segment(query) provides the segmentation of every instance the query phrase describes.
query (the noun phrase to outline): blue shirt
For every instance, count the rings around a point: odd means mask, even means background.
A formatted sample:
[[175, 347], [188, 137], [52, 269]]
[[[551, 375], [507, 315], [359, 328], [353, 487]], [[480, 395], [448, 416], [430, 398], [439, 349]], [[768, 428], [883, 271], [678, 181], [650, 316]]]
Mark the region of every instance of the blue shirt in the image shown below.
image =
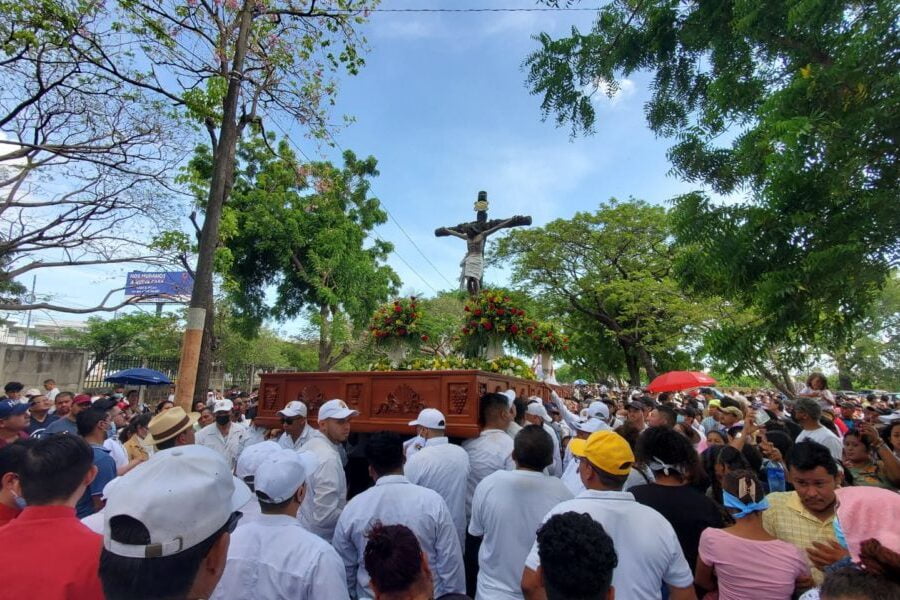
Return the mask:
[[97, 475], [88, 487], [76, 506], [76, 515], [80, 519], [95, 513], [92, 500], [93, 496], [100, 496], [106, 484], [117, 476], [116, 466], [114, 461], [109, 452], [102, 446], [91, 444], [94, 456], [93, 463], [98, 469]]
[[77, 424], [66, 417], [62, 417], [50, 424], [45, 430], [44, 435], [64, 433], [74, 435], [78, 435]]

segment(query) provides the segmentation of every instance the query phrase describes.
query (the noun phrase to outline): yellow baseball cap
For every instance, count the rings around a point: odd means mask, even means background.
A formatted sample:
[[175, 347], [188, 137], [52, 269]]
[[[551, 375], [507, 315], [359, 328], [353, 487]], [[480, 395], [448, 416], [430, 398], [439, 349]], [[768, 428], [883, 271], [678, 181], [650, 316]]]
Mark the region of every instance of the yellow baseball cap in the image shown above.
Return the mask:
[[574, 456], [586, 458], [596, 467], [613, 475], [628, 475], [635, 458], [630, 446], [624, 438], [612, 431], [606, 430], [593, 433], [585, 440], [575, 439], [570, 442], [570, 448]]

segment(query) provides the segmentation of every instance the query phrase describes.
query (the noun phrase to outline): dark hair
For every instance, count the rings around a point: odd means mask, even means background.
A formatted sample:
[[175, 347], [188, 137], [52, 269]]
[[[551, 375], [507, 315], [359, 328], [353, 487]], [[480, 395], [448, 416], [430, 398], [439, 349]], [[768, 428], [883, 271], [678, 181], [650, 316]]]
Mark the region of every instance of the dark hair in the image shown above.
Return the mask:
[[[734, 496], [744, 503], [759, 502], [765, 495], [765, 490], [756, 476], [752, 471], [739, 469], [726, 473], [723, 479], [723, 490]], [[747, 491], [742, 497], [739, 493], [742, 480]]]
[[667, 427], [657, 426], [649, 428], [642, 433], [638, 439], [635, 451], [636, 461], [643, 465], [648, 465], [654, 458], [678, 468], [678, 473], [686, 479], [691, 479], [700, 467], [698, 455], [687, 438], [683, 435]]
[[11, 381], [4, 385], [4, 390], [7, 394], [11, 392], [21, 392], [24, 386], [21, 382]]
[[554, 446], [550, 435], [539, 425], [527, 425], [518, 432], [514, 439], [514, 447], [512, 455], [518, 466], [524, 467], [531, 470], [540, 472], [552, 463]]
[[719, 436], [722, 440], [724, 444], [728, 444], [730, 441], [730, 436], [728, 436], [727, 432], [722, 431], [717, 429], [712, 429], [706, 432], [707, 437], [710, 434], [715, 434]]
[[629, 422], [625, 422], [613, 431], [627, 441], [633, 452], [636, 447], [637, 442], [640, 435], [642, 432]]
[[483, 428], [489, 419], [492, 413], [496, 413], [501, 410], [508, 411], [509, 403], [507, 396], [499, 393], [489, 393], [482, 396], [479, 401], [479, 423]]
[[[258, 500], [261, 512], [264, 514], [279, 514], [290, 504], [296, 495], [296, 491], [287, 499], [279, 503], [270, 502], [270, 497], [262, 491], [253, 490]], [[253, 476], [249, 476], [245, 479], [253, 480]], [[250, 483], [247, 485], [252, 488], [255, 487]]]
[[514, 406], [516, 413], [515, 417], [515, 421], [520, 424], [524, 422], [525, 415], [527, 410], [527, 403], [524, 399], [517, 397], [514, 401]]
[[823, 467], [831, 476], [836, 476], [838, 472], [838, 467], [828, 448], [812, 440], [807, 439], [795, 444], [786, 458], [788, 466], [796, 469], [800, 471], [811, 471], [818, 467]]
[[885, 577], [877, 575], [852, 567], [847, 567], [827, 574], [820, 588], [819, 593], [821, 600], [864, 600], [876, 598], [883, 600], [900, 600], [900, 588]]
[[402, 468], [404, 458], [402, 438], [394, 432], [384, 431], [373, 434], [367, 441], [365, 448], [365, 456], [370, 465], [378, 476], [394, 472]]
[[[151, 558], [139, 558], [123, 557], [112, 553], [104, 548], [100, 554], [99, 573], [106, 600], [154, 600], [185, 597], [193, 583], [202, 562], [225, 530], [224, 526], [199, 544], [170, 556]], [[109, 518], [110, 537], [121, 544], [146, 545], [152, 543], [149, 532], [143, 523], [128, 515], [117, 515]]]
[[816, 379], [820, 379], [823, 385], [823, 389], [828, 389], [828, 384], [827, 379], [823, 373], [819, 372], [812, 372], [809, 376], [806, 382], [806, 385], [811, 388], [812, 386], [812, 382]]
[[167, 399], [164, 399], [157, 404], [154, 411], [154, 414], [159, 414], [161, 413], [163, 408], [166, 404], [171, 404], [174, 408], [174, 402], [171, 401]]
[[717, 455], [716, 464], [724, 465], [729, 471], [738, 470], [750, 470], [750, 465], [743, 453], [732, 446], [724, 446]]
[[93, 452], [89, 445], [79, 436], [59, 434], [46, 436], [30, 445], [27, 452], [19, 474], [23, 495], [29, 505], [44, 505], [66, 500], [78, 489], [93, 464]]
[[735, 407], [743, 412], [744, 408], [743, 404], [736, 399], [730, 396], [726, 395], [720, 399], [721, 410], [730, 407]]
[[677, 416], [676, 412], [672, 407], [664, 405], [655, 407], [658, 414], [665, 422], [668, 427], [673, 427], [677, 422]]
[[71, 399], [75, 398], [72, 392], [68, 391], [60, 391], [56, 396], [54, 400], [54, 402], [61, 397], [67, 397]]
[[79, 435], [83, 437], [91, 434], [100, 422], [108, 418], [108, 411], [91, 407], [79, 413], [76, 417], [76, 423]]
[[410, 588], [422, 574], [422, 552], [421, 547], [414, 533], [405, 525], [384, 525], [377, 520], [367, 534], [367, 541], [364, 552], [364, 564], [373, 585], [378, 591], [384, 593], [401, 592]]
[[0, 448], [0, 478], [7, 473], [14, 473], [18, 476], [20, 474], [28, 449], [34, 442], [33, 438], [20, 440]]
[[867, 451], [871, 451], [871, 442], [866, 438], [861, 435], [859, 431], [855, 430], [848, 430], [844, 435], [844, 440], [848, 437], [855, 437], [858, 441], [864, 445]]
[[148, 413], [142, 413], [137, 415], [136, 415], [130, 420], [128, 424], [120, 433], [119, 438], [120, 442], [124, 443], [137, 433], [138, 428], [142, 427], [144, 428], [148, 428], [150, 420], [152, 419], [152, 415]]
[[767, 427], [766, 432], [766, 439], [778, 449], [783, 457], [787, 457], [794, 444], [793, 440], [789, 434], [784, 430], [776, 429], [769, 430]]
[[139, 396], [140, 392], [136, 389], [132, 389], [127, 392], [125, 398], [127, 399], [131, 397], [132, 395], [136, 395]]
[[177, 442], [178, 437], [185, 432], [182, 432], [164, 441], [160, 442], [155, 442], [155, 447], [157, 451], [169, 449], [175, 447]]
[[691, 405], [687, 405], [681, 409], [681, 413], [686, 417], [697, 419], [699, 412], [697, 408]]
[[881, 437], [883, 441], [887, 444], [889, 448], [896, 452], [896, 451], [900, 450], [900, 448], [895, 448], [891, 441], [891, 434], [894, 427], [900, 426], [900, 420], [892, 422], [885, 427], [881, 432]]
[[537, 531], [536, 539], [543, 575], [543, 581], [548, 600], [599, 600], [606, 599], [618, 561], [613, 541], [600, 524], [588, 515], [574, 512], [567, 512], [552, 516]]

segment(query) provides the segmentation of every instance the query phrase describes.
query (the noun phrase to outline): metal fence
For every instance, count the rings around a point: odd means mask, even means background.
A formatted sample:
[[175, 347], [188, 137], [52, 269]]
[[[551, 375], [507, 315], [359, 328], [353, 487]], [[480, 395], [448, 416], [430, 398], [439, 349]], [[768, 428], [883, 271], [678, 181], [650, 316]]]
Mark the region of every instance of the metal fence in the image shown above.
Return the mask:
[[[84, 387], [86, 391], [97, 392], [109, 389], [111, 385], [105, 381], [106, 377], [121, 370], [140, 367], [156, 370], [164, 374], [174, 382], [177, 380], [179, 360], [142, 357], [114, 356], [97, 363], [85, 378]], [[226, 369], [222, 364], [214, 364], [210, 378], [210, 388], [222, 390], [235, 386], [244, 391], [249, 391], [258, 385], [260, 373], [286, 370], [285, 366], [272, 366], [245, 364]], [[168, 386], [152, 386], [153, 396], [168, 394]]]

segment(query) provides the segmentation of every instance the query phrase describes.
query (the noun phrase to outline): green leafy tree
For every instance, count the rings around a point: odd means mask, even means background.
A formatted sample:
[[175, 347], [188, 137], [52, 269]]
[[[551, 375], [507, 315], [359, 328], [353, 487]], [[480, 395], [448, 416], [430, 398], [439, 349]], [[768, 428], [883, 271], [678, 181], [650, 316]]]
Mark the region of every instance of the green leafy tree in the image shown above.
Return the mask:
[[88, 318], [85, 329], [65, 328], [58, 334], [41, 336], [42, 340], [52, 347], [81, 349], [90, 351], [92, 356], [85, 369], [85, 375], [90, 374], [97, 365], [116, 355], [168, 359], [177, 358], [180, 352], [181, 335], [183, 330], [178, 318], [172, 315], [158, 316], [140, 312], [126, 314], [112, 319], [105, 319], [96, 316]]
[[695, 2], [615, 0], [601, 9], [591, 31], [556, 39], [542, 33], [538, 38], [541, 47], [527, 59], [529, 88], [543, 97], [543, 112], [572, 127], [575, 134], [592, 131], [597, 115], [590, 96], [604, 90], [614, 94], [619, 80], [641, 71], [652, 74], [651, 96], [644, 107], [649, 126], [656, 134], [675, 139], [669, 154], [675, 174], [723, 194], [740, 193], [745, 199], [734, 204], [716, 204], [702, 191], [677, 198], [673, 229], [685, 251], [679, 256], [679, 278], [693, 290], [718, 295], [762, 317], [753, 329], [773, 344], [820, 345], [846, 339], [855, 321], [863, 317], [900, 253], [900, 213], [897, 209], [898, 183], [897, 141], [900, 136], [900, 88], [897, 2], [890, 0], [793, 2], [784, 0]]
[[[384, 262], [392, 246], [379, 240], [369, 244], [368, 237], [373, 228], [387, 219], [377, 199], [369, 196], [370, 178], [378, 175], [375, 158], [358, 159], [352, 152], [345, 152], [343, 169], [326, 162], [300, 164], [284, 140], [273, 155], [268, 141], [259, 135], [241, 145], [240, 162], [231, 198], [223, 215], [223, 246], [217, 261], [244, 331], [253, 334], [267, 318], [284, 319], [306, 316], [318, 331], [318, 370], [330, 370], [353, 351], [353, 344], [378, 304], [388, 299], [396, 290], [400, 279]], [[194, 164], [202, 166], [210, 153], [200, 149]], [[268, 287], [275, 286], [275, 301], [270, 304], [265, 300]]]
[[[707, 315], [704, 305], [681, 293], [672, 273], [675, 257], [668, 217], [665, 208], [634, 200], [621, 203], [613, 199], [593, 213], [578, 212], [571, 220], [558, 219], [543, 227], [514, 231], [496, 243], [494, 260], [508, 261], [512, 265], [512, 281], [541, 298], [543, 304], [555, 308], [562, 317], [568, 310], [581, 314], [580, 325], [588, 325], [592, 342], [610, 338], [619, 348], [632, 384], [639, 385], [641, 368], [651, 380], [657, 375], [659, 362], [695, 331], [695, 325]], [[579, 327], [566, 329], [575, 338]]]

